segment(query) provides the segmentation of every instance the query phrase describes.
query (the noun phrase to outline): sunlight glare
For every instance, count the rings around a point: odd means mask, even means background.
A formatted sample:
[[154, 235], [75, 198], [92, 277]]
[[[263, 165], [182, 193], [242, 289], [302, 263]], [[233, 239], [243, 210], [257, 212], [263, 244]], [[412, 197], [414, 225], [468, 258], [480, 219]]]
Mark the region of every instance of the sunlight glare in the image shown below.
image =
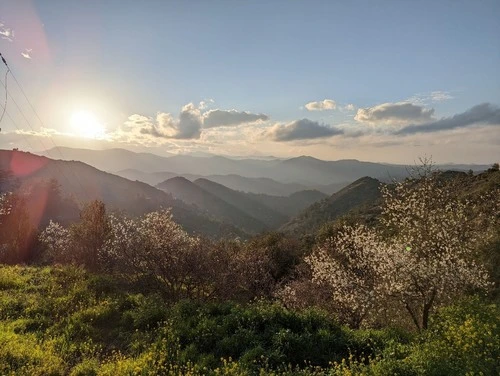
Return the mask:
[[100, 123], [97, 119], [92, 113], [85, 111], [78, 111], [73, 114], [71, 118], [71, 122], [72, 126], [77, 132], [81, 136], [87, 138], [102, 138], [105, 134], [105, 129], [104, 125]]

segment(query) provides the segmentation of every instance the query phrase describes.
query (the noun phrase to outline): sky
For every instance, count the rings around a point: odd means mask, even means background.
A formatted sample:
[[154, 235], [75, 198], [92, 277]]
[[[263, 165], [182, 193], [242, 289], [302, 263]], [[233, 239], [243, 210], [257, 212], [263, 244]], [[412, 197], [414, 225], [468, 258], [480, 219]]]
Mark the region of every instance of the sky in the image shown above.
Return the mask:
[[[500, 159], [500, 1], [380, 1], [204, 1], [54, 0], [48, 1], [0, 0], [0, 50], [13, 73], [7, 76], [7, 108], [0, 124], [0, 148], [39, 151], [56, 145], [97, 149], [118, 147], [164, 155], [184, 153], [258, 157], [271, 155], [284, 158], [307, 155], [326, 160], [353, 159], [406, 164], [426, 155], [439, 163], [492, 163]], [[0, 66], [0, 115], [5, 101], [5, 65]]]

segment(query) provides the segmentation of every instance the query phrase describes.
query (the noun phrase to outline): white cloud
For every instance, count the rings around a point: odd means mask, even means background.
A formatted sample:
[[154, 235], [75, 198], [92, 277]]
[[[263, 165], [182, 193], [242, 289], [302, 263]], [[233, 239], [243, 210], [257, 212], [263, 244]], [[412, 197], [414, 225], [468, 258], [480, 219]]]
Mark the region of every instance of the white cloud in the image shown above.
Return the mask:
[[155, 119], [137, 114], [131, 115], [123, 125], [121, 131], [128, 133], [139, 140], [144, 139], [144, 136], [151, 136], [155, 138], [176, 139], [186, 139], [199, 138], [202, 125], [202, 118], [200, 112], [193, 103], [189, 103], [182, 108], [178, 119], [174, 119], [170, 113], [158, 112]]
[[306, 103], [305, 108], [309, 111], [320, 111], [331, 110], [335, 110], [337, 105], [335, 101], [331, 99], [325, 99], [322, 101], [312, 102]]
[[28, 59], [32, 59], [31, 55], [30, 54], [32, 50], [33, 49], [25, 49], [25, 51], [23, 52], [21, 52], [21, 54], [24, 58]]
[[386, 103], [371, 107], [358, 109], [355, 117], [353, 118], [358, 122], [376, 126], [382, 125], [401, 126], [428, 122], [433, 120], [434, 108], [428, 109], [422, 106], [407, 102], [400, 102], [396, 103]]
[[204, 110], [212, 106], [215, 102], [215, 100], [213, 99], [208, 99], [200, 101], [198, 107], [200, 110]]
[[15, 36], [14, 31], [14, 30], [6, 26], [5, 24], [1, 23], [0, 24], [0, 34], [2, 37], [2, 39], [5, 39], [11, 42], [12, 42]]
[[413, 103], [419, 105], [427, 105], [454, 99], [454, 98], [449, 91], [431, 91], [433, 92], [415, 94], [411, 97], [407, 99], [407, 102]]

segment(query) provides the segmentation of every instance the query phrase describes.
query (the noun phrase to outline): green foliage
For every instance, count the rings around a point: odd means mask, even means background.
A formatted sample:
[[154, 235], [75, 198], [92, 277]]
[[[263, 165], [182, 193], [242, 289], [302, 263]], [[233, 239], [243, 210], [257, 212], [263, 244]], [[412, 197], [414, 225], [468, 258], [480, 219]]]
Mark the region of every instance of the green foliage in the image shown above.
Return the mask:
[[133, 287], [111, 277], [91, 274], [78, 267], [4, 267], [0, 268], [0, 374], [33, 375], [322, 375], [456, 375], [475, 374], [494, 375], [499, 371], [500, 343], [499, 308], [476, 298], [441, 310], [433, 319], [428, 330], [415, 337], [395, 329], [373, 330], [352, 330], [340, 325], [328, 315], [317, 310], [293, 311], [274, 304], [259, 301], [250, 304], [182, 302], [168, 307], [158, 295], [136, 292]]
[[278, 306], [261, 303], [245, 306], [230, 303], [201, 305], [192, 303], [182, 303], [175, 307], [172, 318], [174, 330], [186, 355], [194, 356], [196, 360], [208, 366], [215, 366], [220, 358], [228, 358], [239, 359], [248, 366], [260, 362], [261, 356], [265, 355], [269, 363], [274, 366], [284, 363], [298, 364], [302, 365], [306, 362], [326, 366], [331, 359], [340, 359], [349, 353], [350, 334], [322, 313], [315, 311], [308, 311], [301, 313], [290, 311]]

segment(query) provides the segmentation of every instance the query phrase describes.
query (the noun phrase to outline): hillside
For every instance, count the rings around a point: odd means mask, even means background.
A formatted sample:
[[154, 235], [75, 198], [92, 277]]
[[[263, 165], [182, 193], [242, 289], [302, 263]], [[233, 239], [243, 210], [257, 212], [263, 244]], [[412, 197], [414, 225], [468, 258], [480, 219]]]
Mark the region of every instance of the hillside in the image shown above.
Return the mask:
[[329, 196], [317, 190], [304, 190], [302, 191], [296, 192], [286, 197], [261, 194], [246, 194], [254, 200], [259, 202], [280, 213], [288, 217], [296, 216], [300, 212], [314, 203], [326, 198]]
[[[130, 180], [138, 180], [154, 186], [172, 177], [181, 176], [191, 181], [202, 178], [207, 179], [211, 181], [225, 186], [233, 190], [254, 193], [260, 193], [279, 196], [286, 196], [291, 194], [308, 188], [307, 186], [294, 183], [282, 183], [269, 178], [250, 178], [234, 174], [224, 175], [208, 175], [182, 174], [164, 171], [165, 172], [156, 172], [152, 173], [140, 171], [135, 169], [126, 169], [116, 172], [117, 175], [124, 177]], [[323, 188], [327, 191], [337, 188], [329, 185]], [[317, 189], [322, 190], [322, 186]]]
[[247, 214], [265, 224], [271, 228], [275, 228], [286, 222], [288, 217], [255, 200], [252, 199], [248, 194], [230, 189], [222, 185], [206, 179], [198, 179], [193, 182], [201, 188], [242, 211]]
[[381, 197], [380, 188], [381, 182], [376, 179], [368, 177], [364, 177], [354, 182], [331, 196], [311, 205], [283, 226], [280, 229], [285, 232], [293, 232], [299, 235], [306, 233], [314, 232], [325, 223], [336, 219], [348, 213], [352, 210], [372, 205], [378, 201]]
[[219, 220], [233, 225], [251, 233], [258, 233], [268, 228], [265, 223], [251, 216], [237, 206], [232, 205], [234, 200], [227, 200], [216, 195], [183, 177], [174, 177], [163, 182], [157, 185], [158, 188], [170, 194], [174, 197], [190, 205], [194, 205], [199, 210]]
[[80, 204], [96, 199], [101, 200], [105, 203], [110, 211], [123, 211], [131, 215], [138, 215], [162, 208], [172, 208], [173, 218], [188, 231], [212, 235], [234, 234], [243, 235], [233, 227], [210, 219], [198, 212], [181, 201], [175, 199], [170, 195], [160, 190], [141, 182], [133, 181], [108, 173], [101, 171], [82, 162], [54, 160], [29, 153], [17, 151], [0, 150], [0, 170], [12, 171], [13, 177], [19, 181], [21, 191], [29, 190], [30, 186], [41, 180], [55, 179], [59, 182], [63, 195], [72, 197]]

